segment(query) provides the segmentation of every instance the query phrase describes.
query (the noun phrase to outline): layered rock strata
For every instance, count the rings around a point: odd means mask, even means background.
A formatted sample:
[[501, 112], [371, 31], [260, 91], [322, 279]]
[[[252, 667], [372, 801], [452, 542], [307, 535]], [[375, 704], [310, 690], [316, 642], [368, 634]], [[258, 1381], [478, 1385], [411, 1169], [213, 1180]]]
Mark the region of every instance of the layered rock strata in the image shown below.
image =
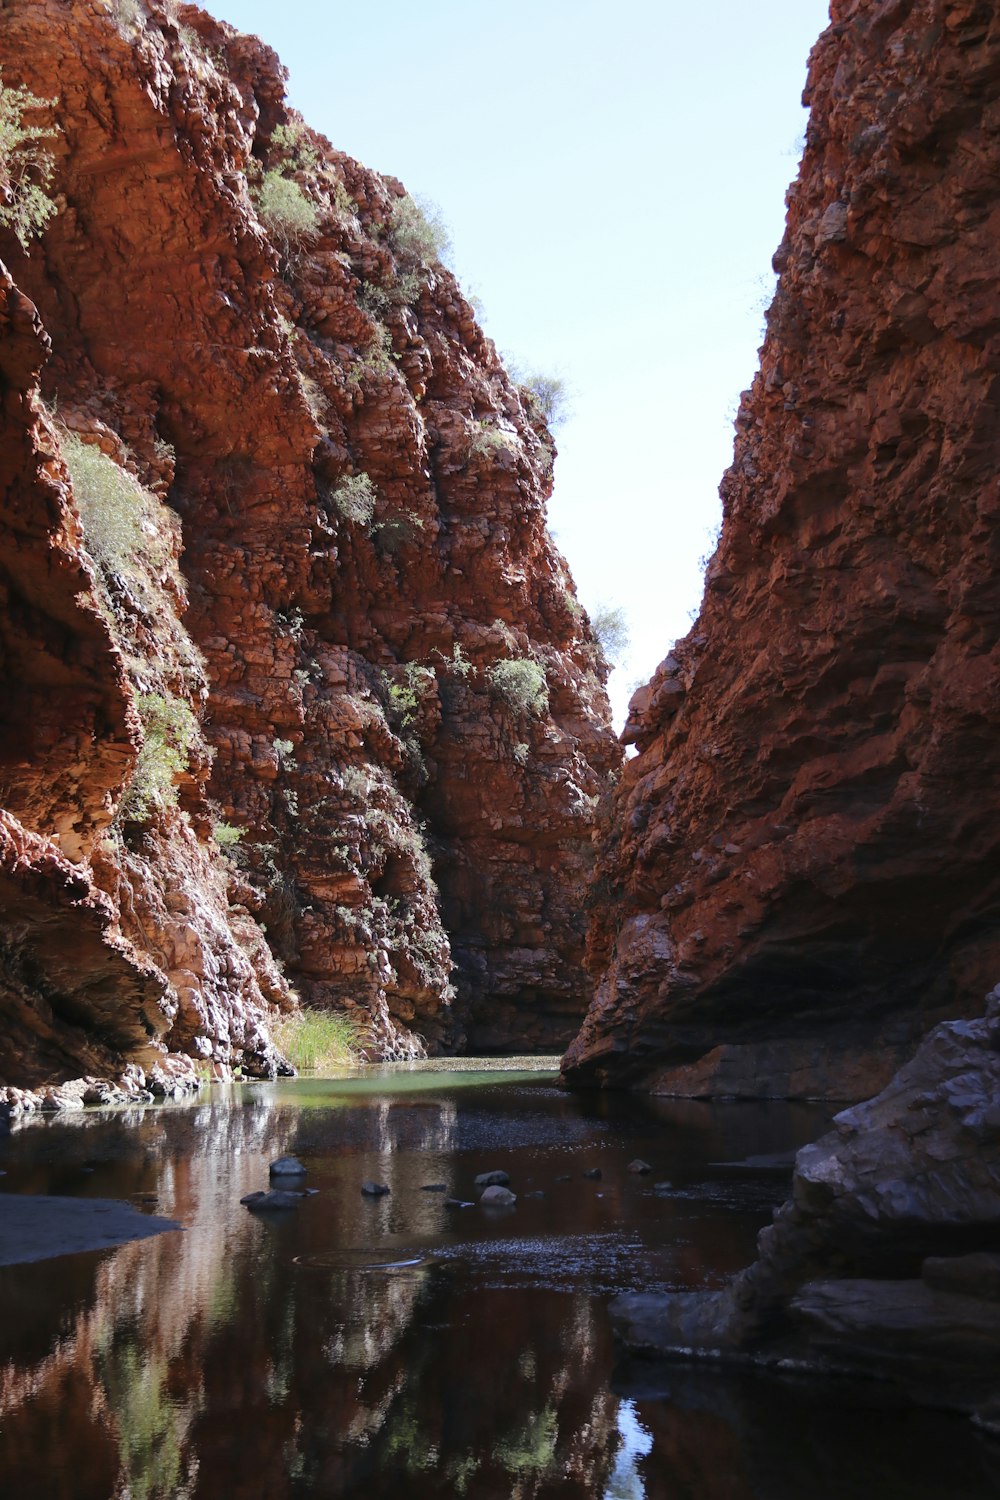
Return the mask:
[[871, 1376], [895, 1381], [918, 1400], [977, 1413], [984, 1425], [1000, 1428], [1000, 999], [1000, 988], [991, 993], [983, 1019], [942, 1023], [879, 1096], [836, 1116], [833, 1131], [798, 1153], [791, 1199], [758, 1238], [759, 1259], [722, 1291], [668, 1295], [629, 1294], [611, 1305], [617, 1332], [630, 1347], [650, 1355], [708, 1354]]
[[[100, 1045], [147, 1063], [169, 1051], [268, 1072], [277, 1066], [268, 1023], [294, 1000], [355, 1011], [373, 1056], [462, 1047], [561, 1047], [586, 1006], [581, 904], [596, 804], [619, 765], [603, 684], [607, 669], [544, 520], [555, 450], [536, 396], [510, 380], [440, 256], [435, 227], [398, 185], [343, 157], [289, 112], [275, 54], [191, 6], [109, 0], [13, 0], [0, 19], [5, 79], [49, 100], [58, 213], [30, 255], [3, 236], [7, 318], [18, 334], [4, 380], [4, 684], [11, 707], [3, 733], [2, 803], [29, 839], [37, 898], [94, 936], [102, 963], [125, 973], [119, 1015], [101, 1009]], [[32, 1020], [0, 1071], [8, 1083], [91, 1069], [87, 978], [45, 975], [38, 959], [54, 920], [37, 914], [6, 937], [15, 988], [27, 1006], [49, 1005], [50, 1049]], [[72, 1061], [62, 1057], [63, 1020], [79, 1027]]]
[[634, 698], [625, 738], [637, 747], [617, 796], [594, 890], [590, 957], [599, 988], [583, 1029], [565, 1059], [569, 1080], [636, 1084], [668, 1093], [864, 1097], [880, 1087], [934, 1019], [970, 1012], [1000, 971], [1000, 687], [998, 531], [1000, 320], [996, 140], [1000, 106], [1000, 25], [993, 7], [968, 0], [833, 1], [831, 25], [810, 56], [806, 146], [775, 267], [780, 273], [756, 380], [740, 406], [734, 463], [722, 482], [724, 521], [698, 621]]

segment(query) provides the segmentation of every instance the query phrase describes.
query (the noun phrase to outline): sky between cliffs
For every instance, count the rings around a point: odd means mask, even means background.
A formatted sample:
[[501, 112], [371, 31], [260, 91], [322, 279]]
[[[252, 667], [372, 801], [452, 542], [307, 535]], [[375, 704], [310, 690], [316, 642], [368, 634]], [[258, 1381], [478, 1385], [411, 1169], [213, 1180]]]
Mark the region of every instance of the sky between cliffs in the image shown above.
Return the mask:
[[738, 393], [751, 383], [773, 280], [769, 260], [783, 233], [785, 187], [796, 174], [806, 117], [800, 102], [809, 49], [827, 22], [827, 0], [705, 0], [698, 6], [674, 0], [506, 0], [501, 7], [463, 0], [387, 0], [357, 6], [313, 0], [203, 0], [210, 11], [272, 44], [290, 71], [289, 99], [334, 145], [439, 205], [453, 235], [453, 265], [464, 287], [482, 301], [486, 331], [521, 369], [561, 375], [570, 389], [570, 415], [556, 433], [559, 450], [549, 524], [570, 563], [583, 603], [621, 605], [628, 619], [633, 646], [609, 684], [619, 727], [631, 692], [690, 626], [719, 517], [718, 484], [731, 456]]

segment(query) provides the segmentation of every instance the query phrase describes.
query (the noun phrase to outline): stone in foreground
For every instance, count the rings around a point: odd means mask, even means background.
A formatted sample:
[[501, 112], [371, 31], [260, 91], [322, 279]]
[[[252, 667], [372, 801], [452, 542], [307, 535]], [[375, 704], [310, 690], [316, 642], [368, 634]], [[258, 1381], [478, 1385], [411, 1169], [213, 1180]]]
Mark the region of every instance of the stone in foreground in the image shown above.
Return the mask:
[[480, 1206], [489, 1208], [500, 1207], [509, 1207], [516, 1203], [516, 1195], [507, 1188], [499, 1184], [493, 1184], [484, 1190], [480, 1199]]
[[387, 1195], [391, 1192], [388, 1185], [366, 1180], [361, 1185], [361, 1193], [366, 1196], [373, 1197], [379, 1197]]

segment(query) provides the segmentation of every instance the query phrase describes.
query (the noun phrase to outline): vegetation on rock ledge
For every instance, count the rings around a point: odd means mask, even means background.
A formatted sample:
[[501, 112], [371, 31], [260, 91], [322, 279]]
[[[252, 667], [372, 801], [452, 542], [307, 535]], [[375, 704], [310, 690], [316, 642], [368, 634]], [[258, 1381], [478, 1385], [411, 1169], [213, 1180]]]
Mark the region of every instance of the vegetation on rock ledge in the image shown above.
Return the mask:
[[57, 101], [37, 97], [26, 88], [5, 86], [0, 72], [0, 228], [12, 230], [25, 252], [29, 251], [30, 241], [43, 233], [49, 220], [57, 211], [57, 205], [46, 191], [51, 184], [54, 168], [54, 155], [41, 143], [54, 138], [56, 132], [24, 123], [25, 113], [51, 108]]
[[284, 1017], [273, 1029], [272, 1036], [276, 1045], [298, 1071], [315, 1073], [356, 1064], [359, 1059], [359, 1038], [357, 1026], [350, 1016], [344, 1013], [306, 1008]]

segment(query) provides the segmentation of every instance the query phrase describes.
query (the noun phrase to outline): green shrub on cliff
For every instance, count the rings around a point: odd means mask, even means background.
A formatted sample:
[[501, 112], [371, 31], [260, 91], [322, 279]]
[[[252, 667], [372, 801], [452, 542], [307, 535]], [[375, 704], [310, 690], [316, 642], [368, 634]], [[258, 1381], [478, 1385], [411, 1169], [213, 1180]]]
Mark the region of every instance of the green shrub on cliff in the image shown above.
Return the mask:
[[119, 808], [119, 817], [125, 822], [146, 822], [154, 811], [176, 805], [177, 797], [176, 778], [187, 770], [191, 747], [198, 734], [197, 722], [189, 705], [174, 696], [158, 694], [139, 694], [136, 699], [136, 706], [143, 724], [144, 742], [129, 784]]
[[419, 716], [424, 701], [436, 688], [436, 676], [432, 669], [413, 662], [403, 663], [399, 680], [387, 679], [386, 687], [391, 707], [400, 726], [405, 729], [415, 722]]
[[413, 305], [418, 301], [430, 267], [441, 264], [450, 250], [450, 238], [440, 212], [433, 204], [415, 199], [408, 194], [394, 202], [387, 227], [386, 240], [393, 256], [394, 268], [389, 279], [379, 284], [365, 283], [362, 298], [363, 304], [372, 316], [381, 317], [392, 305]]
[[374, 512], [376, 491], [372, 481], [366, 472], [362, 471], [357, 474], [343, 478], [331, 494], [330, 498], [333, 505], [343, 518], [360, 525], [370, 525]]
[[105, 0], [105, 6], [117, 26], [124, 36], [128, 39], [132, 31], [145, 26], [146, 14], [139, 0]]
[[214, 842], [222, 852], [235, 851], [246, 830], [231, 824], [224, 820], [218, 820], [213, 824], [212, 835]]
[[304, 126], [297, 122], [291, 121], [286, 124], [276, 126], [272, 132], [269, 143], [269, 149], [272, 156], [280, 158], [285, 166], [294, 170], [313, 171], [319, 166], [319, 156], [316, 149], [309, 140]]
[[567, 395], [565, 382], [557, 376], [534, 373], [515, 377], [527, 402], [531, 414], [540, 416], [551, 430], [563, 423], [567, 415]]
[[95, 444], [86, 442], [74, 432], [66, 430], [60, 434], [61, 451], [73, 483], [74, 495], [82, 524], [85, 544], [106, 581], [111, 576], [131, 573], [135, 558], [141, 553], [164, 552], [164, 545], [157, 532], [156, 517], [161, 508], [158, 501], [126, 470], [116, 463]]
[[404, 270], [411, 271], [443, 262], [450, 250], [450, 236], [439, 209], [427, 200], [414, 198], [408, 194], [395, 202], [390, 216], [388, 242], [397, 262]]
[[546, 677], [543, 668], [531, 658], [513, 658], [499, 661], [489, 668], [486, 675], [492, 692], [513, 713], [519, 716], [530, 715], [540, 716], [548, 707], [548, 695]]
[[0, 228], [12, 230], [25, 252], [29, 251], [31, 240], [41, 235], [58, 208], [46, 190], [51, 186], [55, 157], [42, 143], [55, 137], [55, 131], [27, 124], [23, 121], [25, 113], [51, 108], [57, 101], [37, 97], [23, 86], [9, 87], [4, 85], [0, 73]]
[[256, 196], [258, 214], [268, 230], [286, 256], [295, 248], [307, 243], [317, 235], [319, 224], [318, 210], [294, 180], [284, 177], [278, 169], [270, 169], [265, 172]]
[[467, 430], [467, 450], [470, 456], [489, 458], [501, 450], [514, 451], [517, 445], [517, 435], [498, 427], [485, 420], [473, 420]]

